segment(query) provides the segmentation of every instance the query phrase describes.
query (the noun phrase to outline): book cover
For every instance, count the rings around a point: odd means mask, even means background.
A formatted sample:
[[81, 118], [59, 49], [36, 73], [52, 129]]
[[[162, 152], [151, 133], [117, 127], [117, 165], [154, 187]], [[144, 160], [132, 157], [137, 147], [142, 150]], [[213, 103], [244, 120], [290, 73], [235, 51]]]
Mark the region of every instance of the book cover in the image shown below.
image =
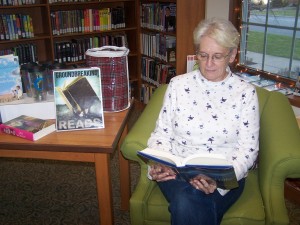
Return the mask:
[[1, 56], [0, 59], [0, 103], [3, 103], [21, 99], [23, 94], [21, 78], [20, 71], [19, 61], [18, 56], [8, 55], [6, 56]]
[[164, 23], [163, 22], [164, 27], [164, 31], [167, 32], [175, 32], [176, 30], [176, 4], [170, 3], [172, 4], [164, 5], [163, 5]]
[[138, 152], [137, 154], [151, 161], [165, 165], [173, 168], [179, 178], [188, 182], [191, 179], [197, 176], [202, 176], [209, 180], [210, 179], [216, 181], [218, 188], [225, 189], [232, 189], [238, 187], [238, 184], [234, 169], [232, 165], [223, 155], [219, 154], [197, 154], [184, 158], [176, 156], [168, 152], [147, 148], [143, 150]]
[[55, 121], [53, 120], [46, 120], [29, 116], [23, 115], [22, 115], [18, 117], [1, 124], [0, 123], [0, 128], [1, 132], [19, 137], [33, 141], [35, 141], [49, 134], [54, 131], [55, 131]]
[[92, 129], [104, 128], [104, 120], [103, 107], [101, 83], [101, 78], [100, 69], [95, 67], [90, 68], [85, 68], [65, 70], [54, 70], [53, 75], [55, 91], [54, 93], [56, 112], [56, 123], [57, 131]]
[[166, 57], [167, 60], [166, 61], [170, 63], [175, 63], [176, 61], [176, 48], [167, 48], [166, 51], [167, 56]]

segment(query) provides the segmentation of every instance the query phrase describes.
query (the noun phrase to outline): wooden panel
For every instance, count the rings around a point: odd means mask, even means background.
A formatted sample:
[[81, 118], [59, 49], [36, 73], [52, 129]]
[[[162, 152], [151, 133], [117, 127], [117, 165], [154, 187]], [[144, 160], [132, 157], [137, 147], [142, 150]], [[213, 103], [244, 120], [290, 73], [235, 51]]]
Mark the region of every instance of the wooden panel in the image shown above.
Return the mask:
[[177, 74], [181, 74], [186, 72], [186, 56], [189, 54], [194, 54], [195, 50], [194, 51], [193, 36], [193, 31], [196, 26], [199, 22], [205, 18], [205, 0], [177, 0], [177, 29], [176, 33], [177, 39], [176, 38], [177, 44], [176, 42], [177, 47], [176, 52], [176, 61], [177, 59], [176, 66]]
[[42, 151], [33, 151], [15, 150], [11, 150], [1, 149], [0, 152], [0, 157], [19, 158], [43, 159], [52, 160], [72, 161], [83, 162], [94, 162], [95, 160], [94, 153], [79, 153], [59, 152], [51, 152], [43, 151], [43, 149], [40, 150]]

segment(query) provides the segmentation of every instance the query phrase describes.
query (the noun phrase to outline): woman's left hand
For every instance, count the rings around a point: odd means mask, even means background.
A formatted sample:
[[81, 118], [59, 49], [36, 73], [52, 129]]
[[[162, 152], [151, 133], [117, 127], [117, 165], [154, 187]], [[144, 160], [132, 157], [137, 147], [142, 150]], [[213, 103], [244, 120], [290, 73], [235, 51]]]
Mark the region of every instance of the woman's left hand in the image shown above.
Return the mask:
[[190, 184], [197, 189], [202, 191], [207, 194], [213, 193], [216, 189], [217, 188], [216, 183], [214, 180], [206, 176], [200, 174], [200, 175], [197, 176], [190, 180]]

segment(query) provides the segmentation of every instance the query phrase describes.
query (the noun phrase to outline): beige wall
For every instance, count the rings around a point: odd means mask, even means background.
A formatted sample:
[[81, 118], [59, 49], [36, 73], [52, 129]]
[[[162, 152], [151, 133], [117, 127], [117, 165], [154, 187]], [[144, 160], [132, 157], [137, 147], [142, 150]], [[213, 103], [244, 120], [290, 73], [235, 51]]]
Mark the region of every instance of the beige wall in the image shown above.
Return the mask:
[[217, 17], [221, 18], [228, 19], [229, 7], [229, 0], [206, 0], [206, 18]]

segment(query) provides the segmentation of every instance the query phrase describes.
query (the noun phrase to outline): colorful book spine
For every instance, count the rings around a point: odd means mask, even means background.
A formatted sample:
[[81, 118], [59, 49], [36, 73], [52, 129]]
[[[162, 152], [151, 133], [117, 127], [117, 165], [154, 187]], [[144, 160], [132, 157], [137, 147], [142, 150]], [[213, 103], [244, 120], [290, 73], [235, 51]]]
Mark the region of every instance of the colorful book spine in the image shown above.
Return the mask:
[[29, 140], [34, 141], [34, 134], [28, 131], [20, 129], [10, 126], [3, 124], [1, 124], [0, 127], [1, 132], [15, 136]]

